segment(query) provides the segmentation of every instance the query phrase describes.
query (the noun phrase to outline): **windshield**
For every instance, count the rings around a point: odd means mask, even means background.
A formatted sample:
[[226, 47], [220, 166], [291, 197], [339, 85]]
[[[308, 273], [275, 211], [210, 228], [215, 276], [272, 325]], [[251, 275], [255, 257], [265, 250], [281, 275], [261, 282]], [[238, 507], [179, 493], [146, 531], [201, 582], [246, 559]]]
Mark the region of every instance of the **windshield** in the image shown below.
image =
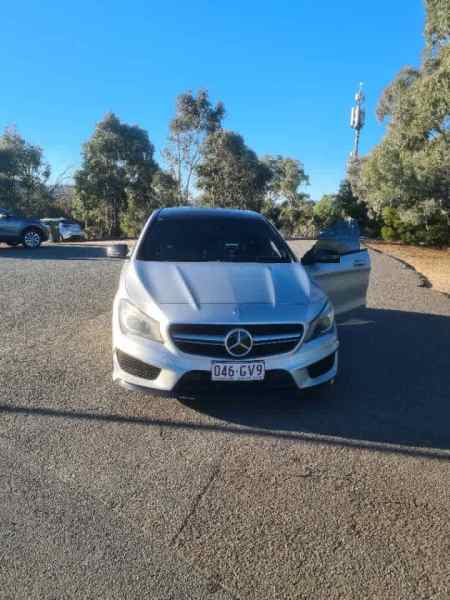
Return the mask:
[[138, 249], [137, 256], [138, 260], [155, 261], [189, 261], [204, 262], [213, 261], [236, 262], [291, 262], [292, 257], [282, 237], [262, 219], [226, 218], [168, 218], [160, 217], [148, 230]]

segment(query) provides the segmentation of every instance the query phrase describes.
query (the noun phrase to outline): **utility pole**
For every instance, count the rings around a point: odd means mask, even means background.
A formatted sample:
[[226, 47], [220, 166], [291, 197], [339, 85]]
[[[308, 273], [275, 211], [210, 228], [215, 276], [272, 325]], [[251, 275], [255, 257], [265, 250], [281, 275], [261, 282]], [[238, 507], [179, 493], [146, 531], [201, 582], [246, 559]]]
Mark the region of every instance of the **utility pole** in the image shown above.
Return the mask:
[[354, 139], [353, 149], [350, 155], [350, 158], [358, 158], [359, 154], [359, 143], [361, 130], [365, 123], [365, 110], [363, 106], [364, 105], [365, 97], [364, 93], [362, 89], [363, 84], [361, 82], [355, 97], [356, 104], [352, 107], [351, 112], [350, 124], [351, 128], [355, 130]]

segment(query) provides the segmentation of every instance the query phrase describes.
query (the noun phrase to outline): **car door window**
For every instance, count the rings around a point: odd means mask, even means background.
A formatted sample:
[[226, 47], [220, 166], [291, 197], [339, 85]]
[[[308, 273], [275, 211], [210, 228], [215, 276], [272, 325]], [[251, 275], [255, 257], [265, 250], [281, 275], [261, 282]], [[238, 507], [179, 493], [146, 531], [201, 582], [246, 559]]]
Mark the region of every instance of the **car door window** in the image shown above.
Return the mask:
[[367, 250], [360, 246], [359, 228], [356, 222], [342, 220], [321, 233], [317, 242], [303, 257], [301, 262], [315, 283], [320, 286], [330, 298], [337, 314], [342, 314], [360, 306], [365, 305], [369, 279], [370, 267], [370, 260]]

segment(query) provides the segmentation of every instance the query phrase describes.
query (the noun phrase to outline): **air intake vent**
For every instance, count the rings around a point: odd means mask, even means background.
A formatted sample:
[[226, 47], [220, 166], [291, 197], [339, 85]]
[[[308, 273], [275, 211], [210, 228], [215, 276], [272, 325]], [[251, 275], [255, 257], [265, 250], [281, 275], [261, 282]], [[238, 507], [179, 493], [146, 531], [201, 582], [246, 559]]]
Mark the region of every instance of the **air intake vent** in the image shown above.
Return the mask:
[[322, 375], [331, 370], [334, 364], [335, 357], [335, 353], [334, 353], [307, 367], [308, 373], [311, 378], [316, 378]]
[[118, 350], [117, 349], [116, 355], [121, 369], [130, 374], [143, 379], [153, 380], [157, 378], [161, 370], [155, 366], [145, 363]]

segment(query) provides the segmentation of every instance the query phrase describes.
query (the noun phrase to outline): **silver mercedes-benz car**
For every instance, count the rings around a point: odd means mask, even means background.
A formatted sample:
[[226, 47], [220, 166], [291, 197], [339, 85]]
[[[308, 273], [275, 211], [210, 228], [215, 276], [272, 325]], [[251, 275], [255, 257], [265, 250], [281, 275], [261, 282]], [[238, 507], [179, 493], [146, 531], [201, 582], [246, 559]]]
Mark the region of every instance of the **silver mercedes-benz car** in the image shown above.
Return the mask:
[[366, 249], [360, 249], [359, 239], [325, 235], [299, 261], [277, 230], [260, 214], [247, 211], [180, 207], [157, 210], [149, 217], [129, 260], [124, 264], [113, 308], [113, 379], [129, 389], [180, 397], [188, 397], [211, 392], [297, 390], [332, 381], [337, 375], [339, 345], [334, 317], [365, 304], [371, 263]]

